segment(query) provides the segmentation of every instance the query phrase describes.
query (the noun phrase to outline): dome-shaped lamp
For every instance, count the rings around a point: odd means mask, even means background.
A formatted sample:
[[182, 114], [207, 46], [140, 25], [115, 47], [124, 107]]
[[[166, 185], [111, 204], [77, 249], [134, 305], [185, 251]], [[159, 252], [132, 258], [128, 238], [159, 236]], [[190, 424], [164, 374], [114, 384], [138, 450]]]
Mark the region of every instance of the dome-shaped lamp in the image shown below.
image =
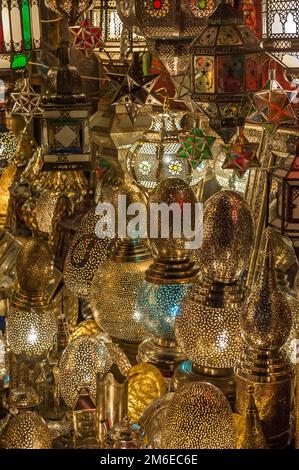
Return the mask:
[[[175, 217], [181, 218], [181, 207], [184, 218], [184, 204], [191, 206], [189, 222], [194, 225], [197, 199], [192, 189], [180, 178], [170, 178], [159, 183], [149, 196], [148, 206], [149, 210], [153, 205], [164, 203], [168, 207], [172, 204], [177, 206], [179, 213], [173, 215], [173, 220], [170, 224], [169, 238], [163, 237], [163, 228], [161, 222], [158, 223], [158, 230], [157, 237], [150, 237], [155, 255], [154, 261], [146, 272], [144, 281], [139, 290], [137, 303], [141, 321], [145, 328], [152, 337], [141, 344], [138, 351], [137, 362], [148, 362], [153, 363], [162, 370], [165, 375], [171, 375], [174, 369], [184, 358], [176, 343], [173, 328], [175, 319], [180, 313], [182, 301], [195, 278], [198, 271], [194, 261], [190, 257], [190, 250], [186, 249], [187, 237], [183, 234], [175, 234]], [[150, 224], [154, 222], [151, 217]]]
[[240, 194], [229, 190], [223, 190], [212, 196], [205, 204], [203, 244], [198, 253], [198, 260], [201, 270], [200, 280], [193, 284], [182, 304], [181, 313], [176, 319], [174, 328], [177, 342], [192, 363], [188, 361], [182, 364], [175, 372], [172, 384], [175, 389], [184, 383], [198, 380], [216, 384], [230, 400], [234, 402], [235, 390], [233, 368], [239, 356], [242, 344], [241, 340], [239, 320], [240, 308], [245, 298], [245, 288], [242, 279], [244, 272], [248, 267], [253, 239], [253, 221], [249, 206]]
[[185, 385], [175, 393], [168, 405], [162, 430], [162, 442], [163, 448], [172, 449], [232, 449], [236, 448], [236, 432], [234, 424], [233, 415], [229, 403], [221, 391], [216, 387], [208, 383], [195, 383]]

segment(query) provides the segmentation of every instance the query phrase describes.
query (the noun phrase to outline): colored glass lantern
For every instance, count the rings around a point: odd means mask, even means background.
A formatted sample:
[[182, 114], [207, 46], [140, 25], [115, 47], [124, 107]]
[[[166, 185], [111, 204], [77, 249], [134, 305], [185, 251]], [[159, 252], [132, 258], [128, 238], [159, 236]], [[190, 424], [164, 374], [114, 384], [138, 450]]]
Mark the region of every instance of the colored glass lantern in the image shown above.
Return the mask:
[[299, 7], [298, 0], [263, 0], [262, 5], [263, 31], [263, 48], [267, 53], [281, 64], [289, 73], [298, 75], [299, 69]]
[[31, 51], [40, 50], [41, 42], [40, 9], [39, 0], [2, 0], [0, 8], [0, 69], [17, 69], [26, 67]]
[[84, 19], [80, 25], [72, 27], [71, 31], [74, 37], [73, 40], [73, 44], [74, 48], [82, 50], [87, 57], [91, 55], [93, 51], [98, 49], [104, 47], [104, 44], [102, 40], [102, 35], [101, 28], [94, 26], [90, 23], [88, 19]]
[[189, 158], [193, 167], [197, 167], [198, 163], [204, 160], [212, 160], [213, 158], [211, 148], [216, 139], [215, 137], [209, 136], [205, 136], [199, 127], [195, 126], [189, 131], [185, 134], [181, 135], [182, 150], [179, 152], [179, 156]]
[[225, 159], [222, 165], [222, 169], [228, 169], [232, 170], [236, 173], [239, 178], [242, 178], [249, 168], [255, 168], [260, 166], [260, 165], [257, 159], [256, 154], [258, 147], [258, 143], [250, 143], [246, 138], [244, 134], [243, 129], [239, 129], [238, 135], [235, 141], [231, 144], [223, 145], [221, 146], [222, 150], [225, 155]]
[[66, 43], [62, 43], [58, 51], [59, 63], [57, 67], [50, 68], [47, 75], [46, 92], [42, 98], [42, 106], [43, 110], [42, 121], [42, 146], [43, 170], [49, 171], [62, 170], [76, 170], [80, 169], [87, 170], [91, 170], [91, 158], [89, 140], [88, 121], [90, 108], [87, 102], [86, 96], [82, 93], [81, 78], [76, 68], [69, 64], [69, 50]]
[[295, 121], [296, 117], [291, 103], [292, 93], [283, 89], [276, 79], [276, 73], [274, 69], [269, 69], [269, 79], [262, 90], [254, 94], [252, 99], [253, 103], [253, 107], [249, 114], [248, 119], [249, 122], [257, 123], [261, 123], [268, 132], [272, 133], [276, 131], [279, 125]]
[[192, 185], [198, 183], [197, 174], [197, 170], [200, 165], [199, 161], [194, 168], [188, 155], [180, 153], [181, 149], [180, 135], [182, 131], [180, 123], [175, 115], [165, 113], [163, 114], [153, 115], [153, 119], [151, 127], [133, 144], [128, 153], [127, 158], [127, 163], [128, 169], [135, 182], [147, 189], [153, 189], [160, 180], [172, 177], [178, 177]]
[[216, 5], [216, 0], [197, 1], [191, 0], [158, 0], [156, 1], [148, 0], [144, 2], [136, 2], [136, 10], [139, 26], [146, 39], [149, 49], [166, 67], [171, 76], [184, 75], [189, 65], [189, 46], [192, 40], [200, 33], [204, 26], [207, 18], [213, 11]]
[[163, 339], [175, 341], [175, 337], [173, 327], [175, 319], [180, 313], [181, 307], [181, 303], [187, 293], [191, 283], [183, 284], [172, 284], [160, 285], [144, 280], [139, 290], [137, 303], [143, 325], [150, 335]]
[[221, 136], [226, 144], [237, 131], [237, 127], [245, 124], [245, 119], [249, 109], [249, 96], [261, 88], [261, 51], [258, 39], [254, 34], [245, 24], [243, 14], [224, 0], [222, 0], [216, 10], [208, 19], [206, 27], [190, 46], [191, 60], [191, 97], [208, 117], [211, 128]]

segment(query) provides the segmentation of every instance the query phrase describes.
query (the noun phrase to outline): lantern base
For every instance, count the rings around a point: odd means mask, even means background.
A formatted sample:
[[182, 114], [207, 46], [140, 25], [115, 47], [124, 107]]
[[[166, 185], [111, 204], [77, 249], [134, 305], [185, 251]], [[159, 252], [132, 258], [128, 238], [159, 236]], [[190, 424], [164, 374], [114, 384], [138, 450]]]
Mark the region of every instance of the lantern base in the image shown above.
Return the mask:
[[120, 340], [116, 338], [112, 338], [113, 342], [114, 343], [118, 345], [126, 355], [128, 358], [132, 366], [136, 364], [137, 362], [136, 358], [138, 350], [139, 344], [141, 343], [137, 342], [126, 342], [122, 340]]
[[243, 414], [248, 402], [248, 385], [254, 385], [254, 396], [256, 404], [258, 408], [264, 434], [270, 448], [275, 448], [279, 449], [286, 448], [289, 444], [291, 435], [290, 428], [290, 419], [294, 405], [293, 401], [294, 383], [294, 368], [291, 363], [282, 356], [278, 351], [262, 350], [248, 348], [246, 351], [243, 351], [235, 367], [236, 381], [237, 385], [236, 408], [238, 413]]
[[160, 338], [149, 338], [141, 343], [138, 349], [137, 360], [138, 363], [150, 363], [156, 366], [160, 370], [164, 377], [172, 377], [173, 373], [177, 366], [183, 362], [186, 358], [185, 356], [179, 348], [176, 342], [171, 340], [167, 340]]
[[186, 384], [199, 381], [202, 382], [206, 382], [214, 385], [221, 390], [228, 400], [233, 410], [234, 409], [236, 393], [235, 386], [235, 379], [233, 369], [226, 369], [206, 368], [193, 365], [191, 361], [187, 360], [182, 363], [175, 371], [171, 383], [171, 388], [175, 391]]

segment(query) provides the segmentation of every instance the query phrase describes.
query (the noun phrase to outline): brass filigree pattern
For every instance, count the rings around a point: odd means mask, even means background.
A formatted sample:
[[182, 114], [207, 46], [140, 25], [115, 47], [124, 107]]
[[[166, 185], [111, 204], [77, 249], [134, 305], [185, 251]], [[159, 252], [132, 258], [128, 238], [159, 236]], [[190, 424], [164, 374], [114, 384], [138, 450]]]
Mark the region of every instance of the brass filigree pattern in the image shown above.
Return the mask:
[[34, 412], [26, 411], [12, 418], [7, 429], [4, 443], [5, 449], [48, 449], [52, 448], [52, 439], [46, 423], [41, 416]]
[[232, 413], [229, 403], [221, 391], [211, 384], [195, 382], [181, 387], [174, 395], [168, 406], [162, 431], [162, 440], [163, 448], [174, 449], [232, 449], [236, 448], [236, 432]]

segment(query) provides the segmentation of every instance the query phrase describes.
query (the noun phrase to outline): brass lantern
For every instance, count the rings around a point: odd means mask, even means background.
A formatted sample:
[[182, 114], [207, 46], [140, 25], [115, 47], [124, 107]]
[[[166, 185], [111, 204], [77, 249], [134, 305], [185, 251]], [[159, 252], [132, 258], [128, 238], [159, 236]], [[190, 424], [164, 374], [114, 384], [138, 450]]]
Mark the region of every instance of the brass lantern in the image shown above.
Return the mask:
[[91, 166], [91, 158], [89, 142], [88, 120], [90, 108], [85, 95], [82, 90], [81, 78], [76, 68], [69, 64], [69, 51], [67, 43], [62, 43], [58, 50], [59, 64], [57, 67], [50, 68], [47, 75], [46, 88], [46, 92], [42, 99], [43, 112], [42, 121], [42, 144], [43, 170], [49, 171], [62, 170], [74, 170], [79, 169], [86, 170], [90, 170]]
[[299, 67], [299, 17], [298, 10], [299, 6], [297, 0], [263, 0], [262, 4], [263, 36], [263, 49], [272, 57], [276, 60], [284, 67], [291, 78], [298, 77]]
[[39, 0], [3, 0], [0, 6], [0, 30], [1, 34], [0, 49], [0, 71], [12, 69], [12, 70], [26, 67], [32, 50], [39, 50], [41, 45], [40, 9]]
[[226, 144], [236, 132], [238, 126], [244, 126], [249, 106], [249, 95], [261, 89], [261, 51], [258, 39], [251, 30], [247, 27], [242, 13], [230, 5], [227, 0], [222, 0], [218, 7], [208, 19], [206, 27], [190, 46], [191, 68], [191, 97], [208, 116], [210, 127], [221, 136]]

